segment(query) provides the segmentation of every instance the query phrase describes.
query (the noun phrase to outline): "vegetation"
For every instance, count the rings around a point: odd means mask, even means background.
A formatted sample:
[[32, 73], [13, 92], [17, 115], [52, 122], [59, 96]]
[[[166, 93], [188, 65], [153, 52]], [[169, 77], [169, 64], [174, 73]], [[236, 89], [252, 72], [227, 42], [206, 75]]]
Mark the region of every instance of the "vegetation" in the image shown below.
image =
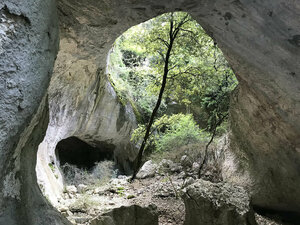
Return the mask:
[[[108, 69], [110, 77], [119, 96], [123, 99], [127, 99], [141, 115], [140, 124], [134, 133], [132, 139], [141, 145], [137, 161], [137, 167], [139, 167], [145, 147], [156, 152], [169, 151], [182, 146], [204, 141], [208, 142], [205, 148], [205, 155], [214, 138], [218, 133], [220, 127], [225, 127], [228, 116], [230, 94], [237, 84], [236, 78], [221, 52], [217, 47], [215, 42], [207, 35], [197, 22], [192, 19], [188, 14], [180, 12], [165, 14], [132, 28], [123, 34], [115, 43], [110, 56], [110, 63]], [[178, 115], [169, 116], [172, 105], [178, 105], [180, 109], [174, 112]], [[198, 122], [205, 119], [205, 122], [196, 124], [193, 118]], [[207, 161], [205, 156], [202, 165]], [[195, 106], [200, 110], [194, 110]], [[209, 133], [211, 137], [207, 138]]]
[[[156, 119], [152, 126], [151, 133], [147, 146], [148, 149], [152, 149], [156, 152], [168, 151], [172, 151], [173, 149], [177, 149], [183, 146], [198, 143], [199, 141], [203, 141], [208, 140], [207, 133], [199, 129], [191, 114], [184, 114], [180, 113], [178, 114], [173, 114], [172, 116], [164, 115], [160, 118]], [[131, 140], [137, 143], [141, 140], [145, 132], [145, 125], [140, 124], [138, 128], [133, 132]]]
[[[188, 16], [187, 21], [183, 26], [179, 35], [174, 43], [169, 61], [169, 70], [168, 81], [158, 116], [165, 114], [169, 105], [176, 103], [185, 107], [185, 112], [191, 112], [192, 106], [200, 106], [204, 114], [200, 114], [208, 121], [211, 112], [217, 113], [212, 108], [215, 104], [210, 104], [208, 109], [206, 102], [212, 100], [217, 101], [216, 97], [225, 97], [224, 102], [228, 105], [229, 99], [229, 95], [224, 95], [219, 92], [230, 93], [235, 87], [237, 82], [233, 73], [222, 53], [217, 47], [213, 40], [206, 34], [199, 24]], [[166, 55], [167, 47], [165, 42], [168, 41], [169, 22], [172, 14], [169, 13], [153, 19], [130, 29], [117, 39], [110, 54], [110, 62], [108, 67], [108, 71], [118, 93], [123, 99], [131, 99], [141, 113], [144, 123], [148, 121], [157, 99], [161, 84], [164, 65], [164, 60], [163, 56]], [[174, 23], [177, 23], [188, 15], [184, 13], [173, 13], [173, 17]], [[194, 114], [196, 121], [201, 119], [199, 114]], [[229, 111], [224, 107], [220, 107], [224, 111]], [[206, 124], [201, 128], [206, 128]], [[213, 122], [212, 117], [209, 121]]]
[[100, 186], [106, 184], [111, 178], [116, 176], [114, 169], [114, 163], [111, 161], [106, 161], [108, 160], [104, 161], [97, 162], [91, 171], [81, 169], [73, 165], [66, 163], [65, 164], [61, 166], [63, 174], [64, 174], [64, 180], [66, 185], [72, 185], [85, 184], [91, 186]]

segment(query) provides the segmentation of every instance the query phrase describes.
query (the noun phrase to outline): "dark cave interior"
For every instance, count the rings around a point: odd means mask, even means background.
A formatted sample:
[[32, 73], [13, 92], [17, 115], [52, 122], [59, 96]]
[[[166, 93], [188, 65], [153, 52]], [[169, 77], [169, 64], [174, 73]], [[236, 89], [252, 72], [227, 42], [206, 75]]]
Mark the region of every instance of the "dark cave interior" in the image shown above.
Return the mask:
[[75, 165], [79, 168], [85, 169], [89, 170], [92, 169], [95, 163], [106, 160], [113, 160], [114, 156], [114, 152], [115, 146], [111, 144], [107, 144], [103, 143], [96, 146], [98, 147], [94, 147], [76, 137], [73, 136], [62, 140], [57, 144], [56, 149], [56, 156], [60, 162], [61, 167], [66, 163], [70, 164]]

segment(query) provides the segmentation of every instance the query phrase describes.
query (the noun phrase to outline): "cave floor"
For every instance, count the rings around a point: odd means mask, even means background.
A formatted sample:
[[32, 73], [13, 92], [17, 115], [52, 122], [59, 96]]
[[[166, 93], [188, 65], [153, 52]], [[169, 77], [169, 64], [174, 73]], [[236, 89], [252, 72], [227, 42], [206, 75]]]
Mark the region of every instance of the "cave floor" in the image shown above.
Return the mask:
[[[155, 177], [143, 179], [136, 179], [133, 183], [128, 182], [129, 177], [124, 176], [120, 176], [117, 178], [112, 178], [107, 184], [89, 186], [81, 185], [82, 189], [69, 187], [64, 193], [57, 208], [65, 217], [75, 225], [89, 225], [94, 218], [114, 208], [136, 204], [143, 206], [156, 205], [159, 216], [159, 225], [184, 225], [185, 209], [183, 201], [180, 197], [176, 198], [176, 193], [179, 195], [185, 181], [177, 174], [169, 176], [162, 176], [156, 175]], [[258, 225], [282, 225], [273, 221], [256, 214], [255, 215]]]

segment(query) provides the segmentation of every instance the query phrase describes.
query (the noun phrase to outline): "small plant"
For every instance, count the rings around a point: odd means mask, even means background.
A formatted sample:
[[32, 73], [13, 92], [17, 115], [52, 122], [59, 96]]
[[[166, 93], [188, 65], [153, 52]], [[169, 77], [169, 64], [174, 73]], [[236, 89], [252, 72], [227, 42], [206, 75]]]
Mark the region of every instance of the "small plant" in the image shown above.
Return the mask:
[[129, 195], [128, 194], [127, 199], [132, 199], [136, 197], [133, 195]]
[[119, 196], [122, 197], [126, 194], [124, 194], [125, 188], [123, 187], [117, 187], [117, 191], [116, 191]]
[[[183, 146], [198, 143], [206, 140], [208, 136], [207, 133], [199, 129], [191, 114], [184, 115], [180, 113], [178, 114], [173, 114], [172, 116], [164, 115], [156, 120], [155, 121], [152, 128], [147, 147], [149, 149], [154, 149], [154, 152], [163, 152], [175, 150]], [[132, 135], [131, 140], [135, 142], [135, 143], [139, 143], [145, 132], [145, 125], [141, 125], [136, 129], [135, 129]]]
[[73, 211], [78, 211], [87, 210], [91, 208], [95, 205], [99, 205], [99, 202], [98, 202], [89, 195], [88, 194], [84, 194], [80, 196], [74, 203], [70, 205], [70, 210]]
[[50, 163], [48, 163], [48, 165], [53, 173], [55, 173], [55, 169], [54, 164]]

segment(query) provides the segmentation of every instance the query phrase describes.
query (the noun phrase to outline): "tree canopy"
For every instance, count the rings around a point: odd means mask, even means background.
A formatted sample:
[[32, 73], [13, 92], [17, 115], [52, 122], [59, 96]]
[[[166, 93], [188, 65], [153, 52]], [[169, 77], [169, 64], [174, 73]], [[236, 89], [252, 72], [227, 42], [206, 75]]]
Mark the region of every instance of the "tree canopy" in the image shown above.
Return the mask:
[[[141, 140], [140, 148], [134, 164], [134, 171], [132, 179], [134, 179], [141, 165], [145, 148], [149, 146], [148, 139], [153, 141], [153, 137], [160, 137], [153, 143], [157, 150], [166, 150], [178, 146], [187, 145], [191, 141], [200, 141], [201, 132], [196, 126], [191, 115], [178, 114], [178, 118], [174, 115], [169, 118], [163, 115], [171, 104], [175, 103], [186, 107], [186, 114], [191, 106], [197, 105], [206, 115], [205, 129], [212, 134], [206, 146], [204, 159], [200, 167], [206, 164], [208, 148], [215, 136], [218, 128], [228, 117], [229, 101], [230, 93], [237, 83], [234, 75], [222, 54], [212, 39], [208, 37], [198, 23], [193, 20], [188, 13], [174, 12], [164, 14], [147, 22], [137, 26], [127, 31], [117, 40], [110, 56], [111, 66], [109, 70], [111, 80], [120, 97], [129, 100], [144, 121], [139, 121], [147, 125], [140, 126], [133, 134], [133, 139]], [[164, 133], [154, 126], [164, 120], [168, 121], [171, 117], [173, 124], [164, 125]], [[155, 121], [158, 114], [162, 117]]]
[[173, 18], [175, 27], [181, 22], [183, 22], [181, 29], [172, 48], [169, 64], [168, 80], [160, 111], [160, 115], [167, 111], [167, 106], [174, 103], [185, 106], [187, 112], [195, 106], [201, 109], [201, 115], [194, 114], [194, 116], [200, 116], [205, 117], [207, 130], [211, 131], [212, 124], [216, 118], [228, 113], [229, 98], [229, 94], [235, 87], [237, 83], [236, 79], [230, 67], [219, 49], [214, 42], [204, 31], [198, 23], [187, 14], [182, 12], [177, 12], [172, 14], [168, 13], [131, 28], [116, 40], [110, 58], [110, 71], [111, 79], [115, 84], [121, 95], [125, 96], [135, 102], [137, 108], [145, 122], [149, 118], [156, 101], [157, 96], [161, 85], [165, 56], [168, 49], [169, 22]]

